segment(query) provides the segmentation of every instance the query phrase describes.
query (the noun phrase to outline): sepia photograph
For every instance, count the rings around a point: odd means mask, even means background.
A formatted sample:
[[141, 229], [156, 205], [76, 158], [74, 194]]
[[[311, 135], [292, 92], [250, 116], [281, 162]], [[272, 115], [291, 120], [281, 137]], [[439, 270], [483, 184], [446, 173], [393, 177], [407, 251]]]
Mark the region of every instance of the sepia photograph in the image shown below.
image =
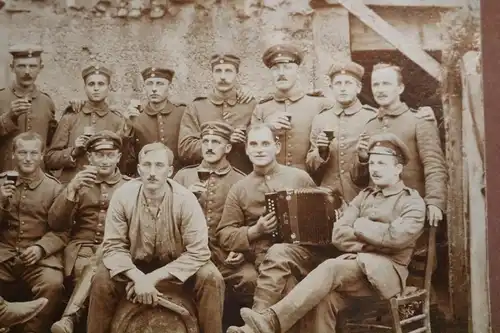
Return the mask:
[[0, 0], [0, 333], [432, 333], [493, 333], [490, 287], [486, 193], [485, 128], [480, 0]]

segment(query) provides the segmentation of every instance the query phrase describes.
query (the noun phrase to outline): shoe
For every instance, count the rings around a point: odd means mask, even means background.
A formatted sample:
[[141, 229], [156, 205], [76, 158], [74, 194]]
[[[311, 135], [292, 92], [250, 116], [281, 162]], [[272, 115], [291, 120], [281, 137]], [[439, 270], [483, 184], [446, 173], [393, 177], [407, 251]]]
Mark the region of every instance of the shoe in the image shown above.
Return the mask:
[[227, 330], [226, 333], [256, 333], [258, 332], [254, 332], [248, 325], [245, 325], [241, 327], [234, 326], [230, 326]]
[[3, 327], [9, 327], [23, 323], [27, 322], [36, 316], [45, 307], [48, 302], [47, 298], [40, 298], [35, 300], [27, 302], [4, 302], [5, 307], [5, 311], [0, 314], [0, 322]]
[[249, 308], [242, 308], [240, 311], [241, 316], [247, 325], [254, 331], [260, 333], [274, 333], [278, 332], [279, 327], [277, 318], [273, 311], [269, 309], [265, 310], [263, 313], [259, 313]]
[[73, 333], [74, 329], [74, 322], [71, 316], [63, 316], [60, 320], [54, 323], [51, 328], [51, 333]]

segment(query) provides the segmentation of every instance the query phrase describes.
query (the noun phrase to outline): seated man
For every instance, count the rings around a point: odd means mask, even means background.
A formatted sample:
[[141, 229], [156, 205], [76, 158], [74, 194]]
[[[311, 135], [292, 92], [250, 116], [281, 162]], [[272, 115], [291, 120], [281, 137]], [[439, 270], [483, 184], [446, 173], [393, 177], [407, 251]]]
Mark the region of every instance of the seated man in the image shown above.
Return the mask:
[[[226, 198], [232, 185], [245, 177], [244, 173], [231, 166], [227, 158], [232, 148], [230, 141], [233, 130], [232, 126], [222, 121], [209, 121], [201, 125], [201, 147], [203, 158], [201, 164], [184, 168], [179, 171], [173, 179], [200, 196], [198, 200], [203, 210], [208, 223], [209, 245], [212, 254], [211, 258], [225, 279], [228, 294], [232, 300], [244, 306], [251, 306], [257, 277], [257, 273], [253, 265], [245, 261], [242, 253], [224, 251], [220, 246], [216, 236], [216, 230], [221, 218]], [[204, 172], [208, 175], [206, 179], [199, 179]]]
[[188, 190], [176, 182], [169, 179], [173, 171], [173, 152], [163, 144], [159, 142], [145, 145], [140, 151], [138, 170], [141, 178], [129, 181], [116, 190], [111, 200], [106, 218], [103, 246], [103, 263], [99, 265], [91, 287], [88, 318], [88, 332], [97, 333], [110, 333], [113, 316], [119, 303], [125, 296], [130, 300], [139, 303], [157, 305], [162, 289], [170, 284], [182, 285], [186, 293], [194, 299], [197, 305], [198, 319], [201, 330], [206, 333], [218, 333], [222, 331], [222, 316], [224, 296], [224, 282], [222, 276], [210, 259], [210, 251], [208, 245], [208, 228], [203, 212], [194, 195]]
[[57, 180], [43, 172], [40, 166], [43, 159], [44, 145], [42, 137], [38, 133], [27, 132], [18, 135], [13, 142], [13, 161], [16, 166], [17, 176], [12, 172], [7, 172], [1, 181], [0, 194], [0, 295], [5, 297], [6, 285], [18, 281], [24, 282], [30, 290], [34, 298], [45, 298], [49, 301], [39, 315], [25, 323], [24, 332], [48, 332], [52, 320], [61, 303], [64, 291], [63, 278], [62, 252], [67, 242], [67, 234], [57, 232], [51, 229], [50, 225], [60, 223], [60, 216], [49, 213], [50, 208], [63, 187]]
[[0, 299], [0, 333], [6, 333], [10, 327], [26, 322], [34, 317], [44, 308], [48, 301], [46, 298], [40, 298], [32, 301], [24, 302], [9, 302], [5, 301], [1, 296]]
[[277, 221], [273, 212], [265, 213], [265, 193], [280, 190], [314, 187], [315, 183], [305, 171], [296, 168], [278, 164], [277, 159], [281, 146], [271, 125], [264, 123], [250, 126], [247, 132], [246, 152], [253, 165], [253, 171], [231, 188], [227, 197], [223, 213], [217, 231], [220, 245], [226, 250], [244, 254], [246, 260], [254, 264], [257, 269], [262, 262], [267, 251], [272, 244], [272, 233], [277, 229]]
[[81, 317], [90, 289], [91, 280], [95, 272], [96, 266], [96, 253], [103, 239], [105, 218], [110, 199], [116, 189], [131, 178], [121, 174], [117, 167], [121, 155], [120, 150], [122, 145], [120, 136], [110, 131], [104, 130], [90, 137], [86, 144], [87, 157], [91, 165], [76, 174], [65, 189], [56, 199], [51, 209], [58, 214], [66, 216], [63, 225], [52, 225], [51, 227], [58, 230], [70, 229], [70, 240], [64, 252], [64, 261], [65, 276], [72, 276], [75, 282], [75, 288], [61, 319], [52, 325], [51, 333], [72, 333], [74, 329], [74, 323]]
[[408, 148], [400, 139], [390, 132], [373, 136], [369, 149], [369, 164], [370, 176], [376, 186], [364, 189], [353, 200], [333, 229], [332, 243], [340, 250], [346, 253], [334, 259], [327, 259], [310, 273], [280, 301], [259, 313], [247, 308], [240, 310], [246, 326], [229, 328], [228, 333], [244, 332], [266, 333], [285, 332], [307, 314], [311, 319], [307, 332], [335, 332], [336, 313], [347, 306], [351, 297], [377, 296], [387, 300], [403, 291], [408, 273], [407, 267], [411, 259], [416, 241], [423, 231], [425, 216], [425, 203], [416, 190], [406, 187], [400, 177], [404, 166], [409, 159]]

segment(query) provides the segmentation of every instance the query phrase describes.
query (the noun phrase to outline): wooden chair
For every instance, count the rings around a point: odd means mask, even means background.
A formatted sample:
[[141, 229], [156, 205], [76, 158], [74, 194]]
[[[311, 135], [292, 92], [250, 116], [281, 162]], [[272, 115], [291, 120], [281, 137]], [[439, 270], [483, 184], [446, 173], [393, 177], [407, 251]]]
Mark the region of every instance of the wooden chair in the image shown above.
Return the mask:
[[[378, 331], [400, 333], [410, 330], [408, 333], [431, 333], [430, 312], [430, 295], [433, 267], [436, 253], [436, 227], [430, 225], [429, 232], [425, 273], [424, 288], [408, 287], [399, 295], [387, 300], [380, 301], [375, 304], [365, 304], [360, 307], [355, 309], [358, 313], [352, 314], [352, 309], [340, 312], [337, 324], [337, 331], [341, 333], [356, 332], [374, 332]], [[382, 317], [389, 309], [391, 325], [384, 325], [381, 320]], [[376, 318], [370, 322], [365, 320], [371, 318]]]

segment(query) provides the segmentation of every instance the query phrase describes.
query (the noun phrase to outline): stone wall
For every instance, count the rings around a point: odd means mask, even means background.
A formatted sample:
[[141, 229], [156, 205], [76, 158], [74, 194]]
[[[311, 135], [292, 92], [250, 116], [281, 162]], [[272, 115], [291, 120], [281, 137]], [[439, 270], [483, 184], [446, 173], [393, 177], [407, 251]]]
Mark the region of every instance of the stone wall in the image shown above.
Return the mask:
[[41, 43], [45, 50], [43, 57], [45, 67], [39, 78], [38, 83], [42, 90], [51, 94], [59, 111], [71, 99], [84, 97], [80, 73], [82, 68], [97, 61], [110, 67], [115, 73], [112, 82], [111, 104], [126, 105], [131, 98], [139, 98], [142, 94], [141, 69], [151, 65], [172, 67], [176, 72], [171, 91], [171, 101], [188, 102], [195, 97], [206, 93], [211, 87], [209, 59], [214, 52], [233, 52], [242, 58], [240, 82], [251, 89], [258, 98], [272, 91], [270, 74], [261, 61], [262, 52], [273, 43], [284, 40], [296, 42], [306, 50], [306, 56], [302, 69], [301, 80], [306, 90], [319, 89], [326, 90], [327, 81], [324, 74], [333, 60], [349, 57], [349, 27], [347, 11], [339, 6], [311, 10], [307, 0], [284, 1], [280, 0], [250, 3], [247, 17], [242, 19], [232, 1], [223, 0], [207, 9], [201, 9], [192, 4], [183, 5], [175, 16], [168, 14], [159, 20], [152, 20], [146, 17], [136, 20], [107, 17], [97, 17], [88, 10], [75, 11], [62, 7], [59, 1], [42, 1], [26, 2], [29, 12], [9, 13], [4, 10], [0, 13], [0, 42], [1, 50], [0, 61], [5, 69], [0, 72], [0, 82], [4, 87], [10, 80], [8, 46], [17, 42]]

